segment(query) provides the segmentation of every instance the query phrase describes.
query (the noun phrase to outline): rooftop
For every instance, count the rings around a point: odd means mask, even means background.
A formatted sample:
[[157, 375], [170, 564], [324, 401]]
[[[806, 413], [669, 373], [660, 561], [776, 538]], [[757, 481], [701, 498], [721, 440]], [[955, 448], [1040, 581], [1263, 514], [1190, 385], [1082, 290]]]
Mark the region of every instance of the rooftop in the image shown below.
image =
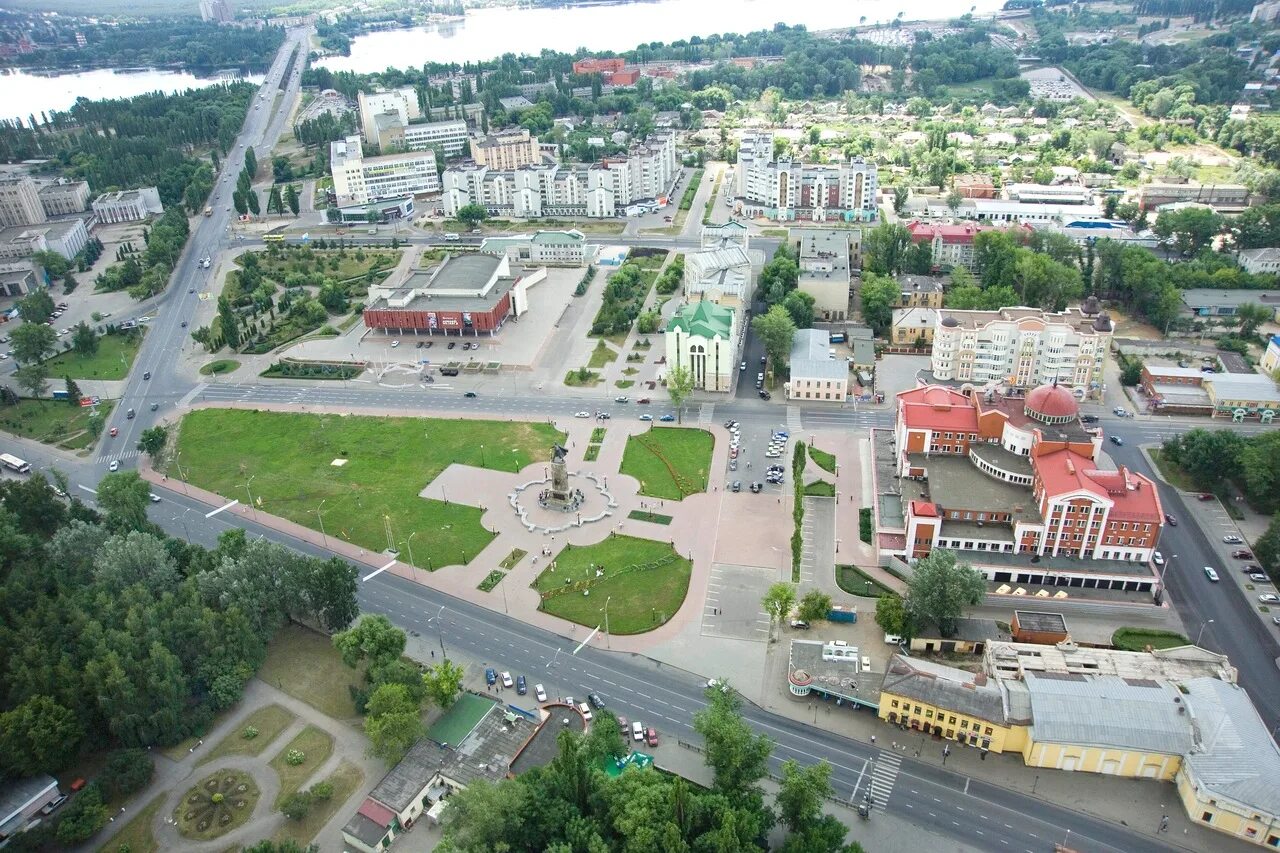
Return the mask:
[[1015, 324], [1019, 329], [1040, 330], [1055, 324], [1069, 325], [1082, 335], [1113, 331], [1110, 319], [1105, 313], [1095, 317], [1083, 313], [1077, 308], [1069, 308], [1060, 313], [1046, 312], [1037, 308], [1018, 306], [989, 311], [975, 310], [945, 310], [940, 312], [943, 316], [941, 323], [944, 327], [971, 330], [981, 329], [993, 323], [1004, 322]]
[[[827, 279], [848, 281], [850, 276], [849, 257], [849, 232], [845, 230], [831, 229], [789, 229], [788, 237], [799, 245], [800, 279]], [[811, 267], [816, 265], [831, 266], [831, 270], [816, 270]]]
[[1144, 677], [1029, 672], [1024, 676], [1033, 712], [1033, 737], [1038, 741], [1116, 748], [1173, 755], [1183, 754], [1192, 747], [1191, 729], [1188, 725], [1180, 691], [1168, 682]]
[[565, 704], [551, 704], [543, 707], [547, 714], [543, 724], [538, 727], [533, 737], [528, 741], [512, 763], [511, 770], [517, 776], [530, 769], [548, 764], [558, 755], [559, 749], [557, 741], [560, 731], [567, 728], [577, 733], [581, 733], [585, 730], [586, 722], [581, 713]]
[[1095, 461], [1068, 448], [1038, 455], [1035, 459], [1035, 469], [1048, 495], [1055, 496], [1078, 492], [1086, 492], [1114, 503], [1109, 517], [1114, 520], [1138, 521], [1159, 524], [1163, 522], [1163, 513], [1155, 485], [1150, 479], [1123, 466], [1116, 471], [1100, 470]]
[[695, 335], [710, 339], [716, 337], [728, 339], [732, 333], [734, 322], [734, 309], [705, 300], [682, 306], [672, 317], [667, 326], [668, 332], [679, 330], [691, 335]]
[[793, 340], [790, 356], [790, 373], [793, 379], [848, 379], [848, 366], [845, 361], [834, 358], [830, 353], [830, 335], [826, 330], [814, 329], [797, 330]]
[[1078, 419], [1058, 423], [1048, 424], [1027, 414], [1027, 397], [992, 393], [989, 400], [984, 396], [979, 396], [981, 412], [995, 410], [1001, 412], [1011, 426], [1026, 431], [1038, 428], [1044, 441], [1066, 441], [1080, 443], [1093, 441], [1093, 433], [1081, 424]]
[[1205, 375], [1204, 383], [1211, 388], [1215, 396], [1231, 399], [1275, 400], [1280, 394], [1280, 390], [1270, 377], [1259, 374], [1217, 373]]
[[1020, 629], [1037, 632], [1056, 633], [1068, 633], [1064, 616], [1058, 613], [1024, 610], [1015, 610], [1014, 614], [1017, 619]]
[[1182, 683], [1187, 692], [1186, 701], [1195, 731], [1197, 746], [1184, 760], [1197, 782], [1215, 794], [1230, 798], [1265, 814], [1280, 815], [1280, 788], [1275, 784], [1280, 775], [1280, 751], [1253, 703], [1239, 686], [1211, 678], [1195, 678]]
[[984, 673], [974, 673], [919, 658], [909, 658], [895, 654], [891, 658], [881, 685], [881, 691], [906, 697], [992, 722], [1004, 724], [1007, 718], [1005, 694], [997, 680], [991, 679]]
[[984, 652], [984, 669], [990, 674], [1001, 678], [1020, 679], [1027, 673], [1066, 673], [1119, 676], [1125, 678], [1158, 678], [1177, 681], [1203, 677], [1218, 679], [1231, 684], [1236, 683], [1237, 674], [1227, 657], [1192, 645], [1138, 652], [1078, 646], [1072, 643], [1049, 645], [991, 641]]
[[945, 278], [940, 276], [910, 275], [900, 275], [898, 279], [903, 294], [922, 293], [940, 293], [944, 292]]
[[789, 672], [792, 681], [807, 680], [815, 691], [870, 707], [878, 707], [881, 679], [879, 668], [883, 666], [883, 659], [873, 660], [871, 670], [862, 670], [860, 657], [871, 651], [853, 646], [843, 646], [849, 656], [838, 660], [824, 660], [824, 645], [831, 641], [815, 640], [792, 640], [790, 650]]
[[924, 454], [909, 454], [910, 464], [926, 469], [929, 477], [927, 482], [903, 479], [901, 485], [904, 499], [932, 501], [947, 509], [970, 509], [1011, 514], [1012, 522], [1039, 522], [1041, 518], [1036, 502], [1029, 488], [1001, 481], [982, 472], [968, 458], [944, 454], [928, 456]]
[[1280, 289], [1273, 291], [1261, 291], [1254, 289], [1216, 289], [1194, 288], [1182, 290], [1182, 302], [1190, 309], [1226, 307], [1238, 307], [1244, 304], [1259, 304], [1280, 308]]
[[32, 803], [47, 795], [50, 790], [57, 790], [57, 782], [52, 776], [40, 775], [12, 781], [7, 780], [0, 784], [0, 829], [10, 829], [6, 825]]
[[965, 395], [953, 389], [935, 385], [901, 391], [897, 396], [903, 421], [908, 428], [959, 431], [976, 433], [978, 426], [976, 409]]

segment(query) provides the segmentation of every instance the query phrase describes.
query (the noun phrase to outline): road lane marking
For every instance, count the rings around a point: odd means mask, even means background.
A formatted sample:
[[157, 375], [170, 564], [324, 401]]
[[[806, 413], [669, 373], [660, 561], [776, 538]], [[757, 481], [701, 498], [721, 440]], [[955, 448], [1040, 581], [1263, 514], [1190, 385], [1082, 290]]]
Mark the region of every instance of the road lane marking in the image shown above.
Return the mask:
[[239, 500], [232, 500], [226, 504], [205, 514], [205, 518], [211, 518], [239, 504]]
[[393, 559], [383, 566], [362, 578], [362, 582], [366, 582], [384, 572], [396, 564], [397, 560]]

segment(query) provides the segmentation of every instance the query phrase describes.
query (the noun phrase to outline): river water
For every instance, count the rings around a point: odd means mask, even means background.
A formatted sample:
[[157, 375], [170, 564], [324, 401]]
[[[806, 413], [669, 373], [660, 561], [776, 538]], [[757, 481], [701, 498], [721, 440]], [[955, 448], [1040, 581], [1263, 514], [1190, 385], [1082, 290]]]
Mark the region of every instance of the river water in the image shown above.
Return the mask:
[[864, 15], [867, 24], [892, 21], [900, 11], [907, 20], [945, 19], [975, 9], [975, 14], [988, 15], [1002, 8], [1004, 0], [913, 0], [860, 0], [790, 0], [781, 4], [767, 0], [662, 0], [655, 2], [551, 8], [500, 8], [469, 11], [464, 20], [428, 27], [380, 31], [353, 38], [350, 56], [327, 57], [316, 64], [336, 71], [375, 72], [393, 68], [417, 67], [428, 61], [461, 63], [470, 60], [488, 60], [508, 53], [537, 55], [543, 48], [570, 53], [582, 47], [592, 50], [627, 50], [652, 41], [664, 42], [728, 32], [744, 33], [772, 27], [776, 23], [805, 26], [812, 30], [856, 26]]
[[[198, 77], [190, 73], [155, 69], [121, 72], [108, 69], [44, 76], [19, 69], [0, 74], [0, 118], [17, 118], [25, 124], [33, 112], [39, 122], [41, 111], [69, 109], [81, 95], [92, 100], [128, 97], [159, 90], [168, 93], [212, 85], [226, 79], [217, 77]], [[262, 82], [264, 75], [245, 75], [241, 78], [257, 84]]]

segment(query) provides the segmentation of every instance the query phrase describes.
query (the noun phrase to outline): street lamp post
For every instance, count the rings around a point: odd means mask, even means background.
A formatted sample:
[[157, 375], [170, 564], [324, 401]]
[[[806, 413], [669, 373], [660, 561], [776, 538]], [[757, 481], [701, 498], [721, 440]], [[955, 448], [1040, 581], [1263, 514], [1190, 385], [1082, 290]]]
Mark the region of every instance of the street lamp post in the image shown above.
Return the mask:
[[409, 554], [409, 559], [411, 570], [416, 572], [416, 565], [414, 559], [411, 545], [413, 537], [419, 532], [415, 530], [411, 532], [407, 540], [406, 544]]
[[252, 481], [256, 476], [257, 475], [251, 475], [245, 486], [249, 499], [250, 506], [256, 517], [256, 508], [250, 488]]
[[606, 598], [604, 609], [605, 624], [605, 628], [607, 648], [611, 648], [611, 638], [609, 628], [608, 606], [611, 599], [611, 596]]
[[323, 522], [322, 509], [324, 504], [327, 500], [327, 498], [322, 500], [315, 512], [317, 515], [322, 534], [322, 540], [327, 551], [327, 533], [326, 535]]
[[1213, 624], [1215, 620], [1213, 619], [1206, 619], [1202, 624], [1197, 636], [1196, 645], [1199, 646], [1204, 632], [1208, 624]]

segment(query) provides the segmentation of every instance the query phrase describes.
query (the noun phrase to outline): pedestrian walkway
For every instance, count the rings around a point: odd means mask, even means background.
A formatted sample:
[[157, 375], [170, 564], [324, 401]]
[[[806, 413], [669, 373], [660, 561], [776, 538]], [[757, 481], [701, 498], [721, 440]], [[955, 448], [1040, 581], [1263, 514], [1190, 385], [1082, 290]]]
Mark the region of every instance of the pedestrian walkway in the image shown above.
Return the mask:
[[115, 452], [104, 453], [95, 458], [95, 464], [99, 464], [108, 463], [112, 461], [123, 461], [140, 457], [141, 451], [133, 449]]
[[872, 796], [872, 808], [881, 811], [887, 810], [887, 804], [892, 793], [900, 770], [901, 757], [888, 752], [882, 752], [875, 760], [869, 789]]
[[698, 425], [703, 428], [710, 427], [714, 422], [714, 416], [715, 404], [712, 402], [705, 402], [701, 404], [699, 411]]
[[801, 413], [799, 407], [794, 405], [788, 405], [786, 410], [787, 424], [787, 428], [793, 434], [797, 434], [801, 431], [802, 427]]

